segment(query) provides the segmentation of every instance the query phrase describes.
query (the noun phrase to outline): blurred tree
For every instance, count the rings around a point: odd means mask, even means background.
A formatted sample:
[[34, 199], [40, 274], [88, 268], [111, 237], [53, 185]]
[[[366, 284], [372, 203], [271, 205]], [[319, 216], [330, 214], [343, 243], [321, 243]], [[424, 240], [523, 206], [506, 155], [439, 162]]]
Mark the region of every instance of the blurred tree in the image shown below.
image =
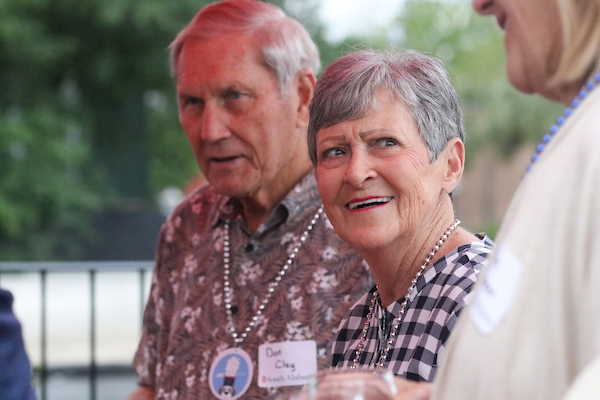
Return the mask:
[[[178, 120], [174, 86], [169, 75], [167, 46], [177, 33], [208, 0], [167, 2], [159, 0], [0, 0], [0, 187], [0, 260], [75, 259], [81, 257], [85, 244], [99, 240], [94, 218], [107, 210], [156, 210], [155, 200], [160, 191], [169, 186], [184, 187], [199, 171]], [[366, 37], [348, 38], [342, 43], [329, 43], [324, 40], [323, 24], [315, 17], [319, 0], [271, 0], [306, 26], [319, 46], [324, 67], [355, 46], [366, 43], [376, 48], [412, 48], [436, 55], [448, 65], [463, 106], [469, 142], [468, 151], [493, 144], [501, 154], [509, 154], [522, 143], [538, 140], [560, 108], [540, 98], [518, 94], [506, 81], [501, 33], [492, 19], [478, 17], [467, 2], [456, 0], [405, 0], [404, 7], [394, 26], [379, 28]]]
[[494, 18], [482, 18], [474, 12], [470, 3], [459, 0], [406, 0], [403, 12], [398, 19], [398, 24], [403, 30], [400, 43], [401, 47], [419, 50], [436, 56], [442, 60], [448, 67], [461, 101], [465, 116], [465, 126], [470, 141], [467, 151], [475, 151], [483, 146], [493, 146], [501, 155], [510, 156], [521, 145], [539, 140], [552, 122], [551, 118], [560, 112], [561, 107], [539, 96], [525, 95], [517, 91], [509, 84], [505, 70], [505, 53], [503, 47], [503, 33], [498, 27]]
[[[160, 1], [68, 0], [2, 0], [0, 6], [0, 98], [0, 259], [70, 259], [79, 257], [85, 243], [93, 238], [92, 226], [94, 213], [106, 208], [148, 202], [153, 191], [149, 179], [148, 160], [169, 159], [171, 169], [181, 176], [175, 183], [182, 183], [193, 168], [193, 161], [179, 155], [187, 149], [184, 137], [172, 135], [176, 125], [176, 112], [172, 118], [171, 129], [159, 124], [165, 131], [150, 128], [147, 122], [148, 114], [155, 119], [156, 107], [148, 110], [144, 102], [145, 94], [154, 88], [157, 93], [169, 91], [172, 85], [167, 72], [165, 51], [170, 39], [196, 11], [197, 5], [190, 1], [171, 4]], [[152, 148], [149, 144], [159, 142], [165, 134], [181, 145], [177, 151]]]
[[[505, 53], [503, 47], [503, 33], [499, 28], [494, 18], [487, 18], [477, 15], [473, 10], [470, 3], [462, 0], [404, 0], [399, 15], [391, 25], [378, 27], [366, 36], [346, 38], [343, 44], [346, 50], [366, 44], [374, 48], [413, 49], [435, 56], [445, 63], [459, 95], [465, 118], [467, 159], [475, 161], [477, 153], [485, 155], [484, 169], [474, 171], [485, 175], [485, 181], [478, 181], [476, 189], [471, 188], [471, 194], [478, 191], [480, 197], [474, 201], [481, 209], [468, 228], [474, 231], [484, 231], [494, 236], [499, 224], [506, 198], [507, 183], [512, 177], [501, 169], [511, 169], [496, 162], [496, 154], [508, 161], [526, 146], [533, 148], [561, 112], [562, 106], [538, 96], [525, 95], [515, 90], [508, 81], [505, 70]], [[467, 169], [480, 164], [470, 161], [466, 165]], [[525, 164], [517, 170], [524, 171]]]
[[[0, 164], [0, 260], [78, 259], [82, 256], [85, 245], [103, 240], [94, 229], [98, 216], [110, 209], [124, 212], [157, 209], [154, 199], [163, 188], [170, 186], [183, 187], [199, 171], [186, 139], [179, 126], [174, 88], [168, 69], [168, 45], [199, 9], [212, 1], [179, 0], [175, 2], [150, 0], [0, 0]], [[303, 2], [276, 0], [272, 1], [305, 23], [320, 45], [328, 47], [320, 35], [321, 24], [313, 18], [317, 0]]]
[[512, 88], [507, 79], [505, 69], [505, 55], [502, 42], [503, 34], [493, 18], [484, 18], [474, 12], [470, 3], [462, 0], [404, 0], [403, 7], [395, 22], [390, 26], [379, 27], [366, 36], [346, 38], [341, 46], [347, 51], [365, 44], [376, 49], [414, 49], [436, 57], [445, 63], [461, 100], [469, 142], [466, 150], [472, 153], [483, 146], [494, 147], [502, 156], [509, 156], [522, 144], [540, 140], [543, 134], [552, 122], [551, 118], [560, 113], [562, 107], [541, 97], [525, 95]]

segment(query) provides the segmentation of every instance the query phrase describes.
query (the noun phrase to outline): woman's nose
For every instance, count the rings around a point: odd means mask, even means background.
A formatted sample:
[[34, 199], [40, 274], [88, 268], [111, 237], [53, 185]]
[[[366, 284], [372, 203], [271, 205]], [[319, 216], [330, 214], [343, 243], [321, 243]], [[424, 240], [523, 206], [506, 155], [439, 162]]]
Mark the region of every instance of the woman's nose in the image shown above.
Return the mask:
[[354, 187], [359, 188], [363, 188], [364, 185], [375, 178], [377, 174], [368, 155], [362, 154], [362, 152], [354, 152], [351, 156], [346, 173], [345, 180]]

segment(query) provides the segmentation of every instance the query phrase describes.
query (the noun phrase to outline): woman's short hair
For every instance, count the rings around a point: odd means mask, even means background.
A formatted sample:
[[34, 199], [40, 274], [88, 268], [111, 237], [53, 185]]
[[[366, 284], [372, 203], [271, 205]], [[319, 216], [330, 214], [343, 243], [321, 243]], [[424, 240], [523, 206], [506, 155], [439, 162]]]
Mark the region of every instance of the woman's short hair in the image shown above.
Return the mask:
[[256, 38], [257, 44], [262, 53], [264, 63], [276, 75], [282, 95], [287, 93], [293, 77], [303, 68], [308, 67], [316, 77], [321, 67], [318, 49], [305, 28], [297, 21], [289, 17], [278, 7], [261, 1], [251, 0], [225, 0], [210, 4], [201, 9], [193, 19], [178, 35], [169, 47], [171, 52], [170, 57], [171, 75], [176, 81], [178, 61], [185, 42], [189, 39], [196, 39], [205, 40], [231, 34], [252, 34]]
[[558, 5], [563, 27], [563, 49], [559, 64], [553, 78], [553, 83], [558, 86], [569, 85], [573, 83], [579, 84], [600, 64], [600, 0], [555, 0]]
[[464, 141], [463, 117], [458, 98], [445, 67], [439, 60], [414, 51], [406, 51], [400, 54], [370, 50], [359, 50], [334, 61], [324, 72], [316, 84], [314, 97], [310, 107], [310, 118], [308, 130], [309, 155], [314, 165], [317, 163], [316, 136], [319, 130], [339, 123], [364, 117], [377, 108], [377, 95], [380, 89], [384, 89], [399, 103], [406, 107], [413, 119], [428, 150], [430, 162], [435, 161], [450, 139], [457, 137]]

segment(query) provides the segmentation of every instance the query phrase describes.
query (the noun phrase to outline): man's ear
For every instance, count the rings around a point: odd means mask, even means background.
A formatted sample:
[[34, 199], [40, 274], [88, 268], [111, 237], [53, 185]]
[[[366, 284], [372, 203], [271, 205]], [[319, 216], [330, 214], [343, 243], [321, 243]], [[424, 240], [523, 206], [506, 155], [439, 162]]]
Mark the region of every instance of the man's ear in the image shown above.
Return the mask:
[[303, 127], [308, 125], [309, 119], [309, 106], [312, 100], [316, 79], [313, 73], [309, 68], [306, 67], [299, 71], [296, 77], [295, 85], [292, 89], [297, 91], [298, 100], [297, 121], [297, 127]]
[[448, 142], [444, 151], [440, 155], [441, 159], [437, 160], [443, 162], [442, 167], [444, 171], [443, 182], [443, 187], [446, 193], [451, 193], [458, 185], [461, 179], [464, 170], [465, 156], [465, 148], [463, 142], [459, 138], [455, 137]]

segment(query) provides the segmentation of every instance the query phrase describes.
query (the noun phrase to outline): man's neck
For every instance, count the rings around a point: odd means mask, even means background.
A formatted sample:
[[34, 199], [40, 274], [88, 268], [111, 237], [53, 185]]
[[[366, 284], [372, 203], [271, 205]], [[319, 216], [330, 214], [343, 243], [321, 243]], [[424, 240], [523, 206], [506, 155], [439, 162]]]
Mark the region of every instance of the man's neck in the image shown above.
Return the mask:
[[246, 212], [246, 207], [244, 207], [243, 215], [249, 230], [252, 232], [256, 232], [260, 226], [264, 223], [272, 212], [272, 208], [268, 210], [264, 210], [263, 212]]
[[286, 185], [278, 185], [278, 190], [272, 190], [260, 193], [256, 193], [252, 196], [243, 198], [239, 198], [243, 208], [242, 213], [248, 228], [251, 232], [256, 232], [261, 225], [268, 219], [272, 212], [283, 200], [296, 185], [312, 170], [312, 166], [307, 170], [295, 175], [296, 179], [290, 182]]

